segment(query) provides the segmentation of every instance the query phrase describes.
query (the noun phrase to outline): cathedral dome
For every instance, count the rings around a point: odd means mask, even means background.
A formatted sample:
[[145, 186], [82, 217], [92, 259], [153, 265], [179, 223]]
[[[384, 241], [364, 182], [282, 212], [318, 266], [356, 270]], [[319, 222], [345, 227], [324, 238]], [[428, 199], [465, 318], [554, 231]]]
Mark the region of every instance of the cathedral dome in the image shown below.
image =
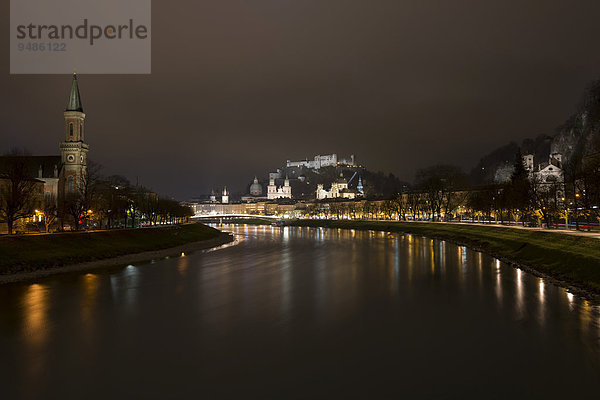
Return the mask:
[[253, 196], [261, 196], [263, 193], [263, 188], [261, 184], [259, 183], [257, 178], [255, 177], [253, 182], [250, 187], [250, 194]]

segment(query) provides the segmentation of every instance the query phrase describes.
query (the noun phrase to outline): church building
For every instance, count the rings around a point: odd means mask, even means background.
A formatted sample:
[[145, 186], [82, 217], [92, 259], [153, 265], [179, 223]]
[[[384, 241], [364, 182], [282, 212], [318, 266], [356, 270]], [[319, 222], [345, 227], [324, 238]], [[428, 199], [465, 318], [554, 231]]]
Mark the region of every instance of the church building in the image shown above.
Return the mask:
[[84, 142], [85, 136], [85, 118], [76, 74], [74, 72], [67, 105], [63, 114], [64, 120], [64, 140], [59, 144], [60, 155], [46, 156], [10, 155], [0, 157], [0, 172], [7, 170], [10, 164], [17, 162], [23, 164], [29, 176], [43, 182], [44, 202], [54, 201], [56, 205], [61, 200], [77, 193], [86, 176], [88, 145]]
[[290, 185], [289, 178], [286, 176], [283, 186], [277, 187], [275, 183], [275, 179], [271, 176], [269, 185], [267, 187], [267, 196], [268, 200], [272, 200], [280, 198], [287, 198], [292, 199], [292, 189]]
[[[333, 199], [339, 198], [348, 199], [353, 199], [357, 197], [357, 193], [348, 187], [348, 182], [344, 178], [342, 173], [339, 178], [331, 184], [331, 190], [325, 190], [323, 184], [318, 184], [316, 192], [316, 199], [320, 200], [332, 198]], [[362, 191], [362, 181], [360, 176], [359, 179], [359, 190]]]

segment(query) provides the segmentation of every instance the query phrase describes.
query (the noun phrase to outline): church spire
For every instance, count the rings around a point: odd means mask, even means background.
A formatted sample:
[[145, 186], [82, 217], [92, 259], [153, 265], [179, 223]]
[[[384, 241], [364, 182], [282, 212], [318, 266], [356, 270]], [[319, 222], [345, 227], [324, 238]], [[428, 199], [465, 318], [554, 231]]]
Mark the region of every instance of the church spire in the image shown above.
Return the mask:
[[73, 75], [72, 85], [67, 106], [66, 111], [72, 111], [83, 112], [83, 110], [79, 91], [76, 72], [74, 72]]

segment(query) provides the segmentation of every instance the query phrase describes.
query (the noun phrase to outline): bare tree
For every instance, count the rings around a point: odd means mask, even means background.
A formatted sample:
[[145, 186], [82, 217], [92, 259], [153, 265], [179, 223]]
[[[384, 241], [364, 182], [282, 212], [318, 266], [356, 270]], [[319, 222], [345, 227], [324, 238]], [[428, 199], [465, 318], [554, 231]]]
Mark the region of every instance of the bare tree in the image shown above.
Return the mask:
[[411, 215], [413, 220], [415, 220], [420, 217], [421, 212], [423, 203], [420, 192], [415, 192], [408, 193], [406, 198], [408, 209]]
[[383, 213], [384, 219], [392, 220], [393, 215], [396, 211], [396, 206], [393, 200], [383, 200], [380, 206], [380, 211]]
[[538, 177], [534, 177], [532, 180], [531, 201], [535, 210], [536, 210], [547, 228], [551, 228], [559, 215], [559, 201], [558, 194], [560, 191], [560, 184], [555, 181], [543, 181]]
[[458, 167], [447, 165], [438, 165], [418, 170], [416, 176], [416, 182], [427, 198], [426, 203], [426, 208], [430, 211], [432, 220], [440, 219], [444, 211], [444, 218], [447, 219], [456, 206], [454, 193], [464, 186], [465, 176]]
[[15, 154], [11, 154], [5, 158], [6, 163], [4, 173], [0, 175], [0, 217], [7, 223], [9, 236], [13, 233], [14, 223], [18, 220], [22, 218], [30, 217], [40, 205], [43, 191], [43, 182], [30, 177], [27, 170], [26, 160], [22, 156]]
[[407, 198], [404, 194], [400, 193], [393, 198], [392, 203], [394, 210], [397, 214], [398, 220], [402, 220], [406, 221], [406, 215], [408, 207]]
[[46, 233], [49, 233], [49, 229], [52, 224], [56, 221], [58, 214], [58, 210], [55, 195], [45, 196], [42, 210], [43, 212], [43, 219]]
[[122, 219], [126, 220], [127, 217], [128, 203], [131, 192], [130, 187], [130, 183], [125, 177], [114, 175], [105, 179], [100, 186], [99, 191], [100, 197], [98, 206], [100, 214], [107, 218], [107, 226], [109, 230], [111, 228], [115, 220], [119, 221]]
[[79, 178], [76, 183], [75, 187], [75, 191], [65, 194], [62, 205], [64, 213], [70, 215], [74, 223], [76, 231], [78, 230], [81, 224], [85, 224], [88, 217], [87, 212], [99, 194], [98, 187], [100, 182], [99, 175], [101, 169], [100, 165], [89, 161], [87, 167], [82, 167], [80, 171]]

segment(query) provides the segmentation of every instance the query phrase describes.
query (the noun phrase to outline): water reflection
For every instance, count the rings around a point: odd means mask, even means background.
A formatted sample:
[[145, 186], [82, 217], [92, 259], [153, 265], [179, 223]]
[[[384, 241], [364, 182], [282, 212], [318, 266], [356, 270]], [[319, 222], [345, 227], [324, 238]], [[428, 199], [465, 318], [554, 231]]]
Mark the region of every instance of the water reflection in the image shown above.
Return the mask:
[[32, 284], [27, 289], [24, 295], [23, 303], [24, 323], [23, 331], [30, 346], [35, 347], [43, 345], [46, 337], [47, 311], [49, 303], [48, 300], [49, 295], [48, 288], [44, 285], [36, 284]]
[[517, 318], [520, 319], [524, 318], [525, 314], [524, 296], [523, 279], [523, 273], [521, 269], [518, 268], [514, 269], [516, 276], [516, 281], [515, 279], [516, 287], [516, 301], [515, 305], [516, 313]]
[[[364, 364], [381, 374], [390, 373], [390, 383], [404, 374], [418, 380], [414, 367], [424, 369], [434, 362], [444, 373], [430, 375], [416, 385], [423, 392], [432, 378], [439, 385], [464, 378], [464, 372], [492, 371], [499, 381], [516, 380], [512, 367], [517, 359], [532, 367], [528, 381], [539, 381], [557, 372], [565, 376], [564, 382], [577, 381], [581, 388], [600, 370], [600, 308], [542, 279], [463, 246], [418, 236], [355, 230], [240, 225], [222, 227], [236, 234], [236, 244], [214, 250], [186, 254], [145, 265], [130, 265], [116, 271], [81, 275], [70, 279], [60, 277], [33, 285], [15, 285], [0, 302], [0, 315], [17, 315], [16, 328], [4, 323], [0, 332], [23, 363], [14, 362], [16, 374], [33, 387], [50, 387], [66, 374], [85, 387], [99, 378], [109, 386], [117, 378], [139, 371], [139, 384], [153, 386], [155, 381], [166, 380], [174, 387], [197, 381], [208, 387], [232, 378], [270, 376], [273, 382], [291, 382], [299, 388], [296, 366], [324, 375], [336, 369], [344, 383], [371, 379], [369, 374], [358, 374]], [[94, 378], [77, 369], [80, 357], [99, 367]], [[174, 366], [181, 381], [168, 375], [156, 377], [165, 365]], [[541, 393], [552, 396], [557, 387], [540, 385]], [[450, 360], [462, 359], [460, 372]], [[114, 371], [113, 379], [104, 379], [108, 371]], [[0, 374], [8, 370], [7, 363], [0, 367]]]
[[82, 298], [81, 313], [82, 324], [89, 334], [93, 334], [95, 321], [94, 316], [94, 312], [96, 305], [96, 299], [99, 283], [99, 279], [98, 275], [88, 273], [82, 277], [83, 299]]
[[282, 229], [283, 233], [282, 239], [283, 237], [283, 243], [286, 244], [288, 243], [290, 234], [290, 230], [291, 228], [286, 226]]
[[289, 250], [285, 250], [282, 254], [282, 262], [281, 285], [281, 307], [280, 314], [284, 322], [287, 322], [291, 311], [292, 299], [293, 294], [292, 281], [292, 258], [289, 252]]
[[[365, 271], [360, 266], [366, 260], [359, 256], [364, 249], [361, 244], [368, 243], [370, 256], [366, 263], [371, 271], [382, 271], [388, 296], [392, 297], [416, 295], [413, 280], [437, 282], [441, 275], [447, 280], [446, 285], [455, 281], [467, 296], [475, 296], [472, 301], [482, 301], [491, 294], [499, 310], [504, 309], [514, 321], [536, 322], [540, 329], [544, 328], [547, 318], [547, 308], [551, 303], [554, 308], [561, 293], [566, 297], [569, 311], [589, 316], [577, 318], [589, 327], [579, 333], [590, 332], [591, 325], [597, 333], [598, 311], [592, 308], [588, 310], [583, 302], [581, 308], [575, 307], [575, 296], [565, 290], [549, 284], [540, 278], [532, 276], [521, 270], [504, 264], [499, 260], [469, 249], [465, 246], [452, 246], [445, 242], [417, 236], [367, 231], [315, 228], [271, 228], [269, 235], [280, 239], [285, 247], [300, 239], [322, 243], [331, 242], [346, 249], [346, 256], [334, 261], [318, 252], [312, 258], [315, 283], [315, 311], [325, 319], [336, 313], [345, 313], [348, 309], [347, 304], [355, 304], [357, 300], [353, 294], [358, 294]], [[285, 249], [281, 254], [280, 274], [281, 302], [280, 311], [282, 320], [290, 320], [296, 300], [294, 296], [294, 268], [302, 268], [292, 261], [297, 257]], [[348, 268], [348, 276], [341, 276], [331, 271], [335, 263]], [[231, 227], [232, 232], [247, 232], [247, 228]], [[458, 262], [450, 261], [453, 254]], [[438, 285], [436, 291], [445, 287]]]
[[[22, 331], [26, 346], [23, 350], [28, 360], [24, 373], [26, 379], [34, 381], [43, 375], [45, 368], [47, 368], [47, 359], [44, 355], [43, 348], [47, 345], [48, 337], [51, 332], [51, 327], [48, 320], [48, 311], [50, 303], [50, 292], [48, 286], [39, 284], [33, 284], [28, 286], [23, 296], [22, 304], [23, 320]], [[26, 388], [27, 395], [33, 395], [30, 388]], [[7, 362], [6, 358], [3, 356], [3, 362]]]
[[462, 271], [465, 266], [466, 266], [467, 262], [467, 253], [468, 251], [466, 246], [460, 246], [459, 249], [459, 264], [461, 268]]
[[177, 269], [181, 277], [185, 277], [187, 275], [187, 271], [189, 266], [189, 257], [186, 257], [184, 253], [183, 252], [181, 257], [178, 261]]
[[114, 301], [122, 307], [126, 311], [132, 314], [137, 311], [137, 301], [140, 273], [135, 265], [129, 265], [117, 274], [112, 274], [109, 278], [112, 297]]
[[496, 260], [494, 261], [495, 271], [495, 289], [497, 300], [497, 302], [500, 309], [502, 306], [502, 293], [503, 295], [502, 287], [502, 283], [501, 264], [500, 260]]
[[[390, 279], [390, 284], [392, 295], [395, 295], [399, 287], [400, 273], [400, 266], [401, 262], [400, 257], [400, 252], [399, 239], [397, 235], [393, 237], [394, 243], [393, 251], [394, 257], [394, 262], [393, 275], [391, 281]], [[356, 271], [356, 267], [352, 270]], [[355, 271], [354, 274], [355, 276]]]

